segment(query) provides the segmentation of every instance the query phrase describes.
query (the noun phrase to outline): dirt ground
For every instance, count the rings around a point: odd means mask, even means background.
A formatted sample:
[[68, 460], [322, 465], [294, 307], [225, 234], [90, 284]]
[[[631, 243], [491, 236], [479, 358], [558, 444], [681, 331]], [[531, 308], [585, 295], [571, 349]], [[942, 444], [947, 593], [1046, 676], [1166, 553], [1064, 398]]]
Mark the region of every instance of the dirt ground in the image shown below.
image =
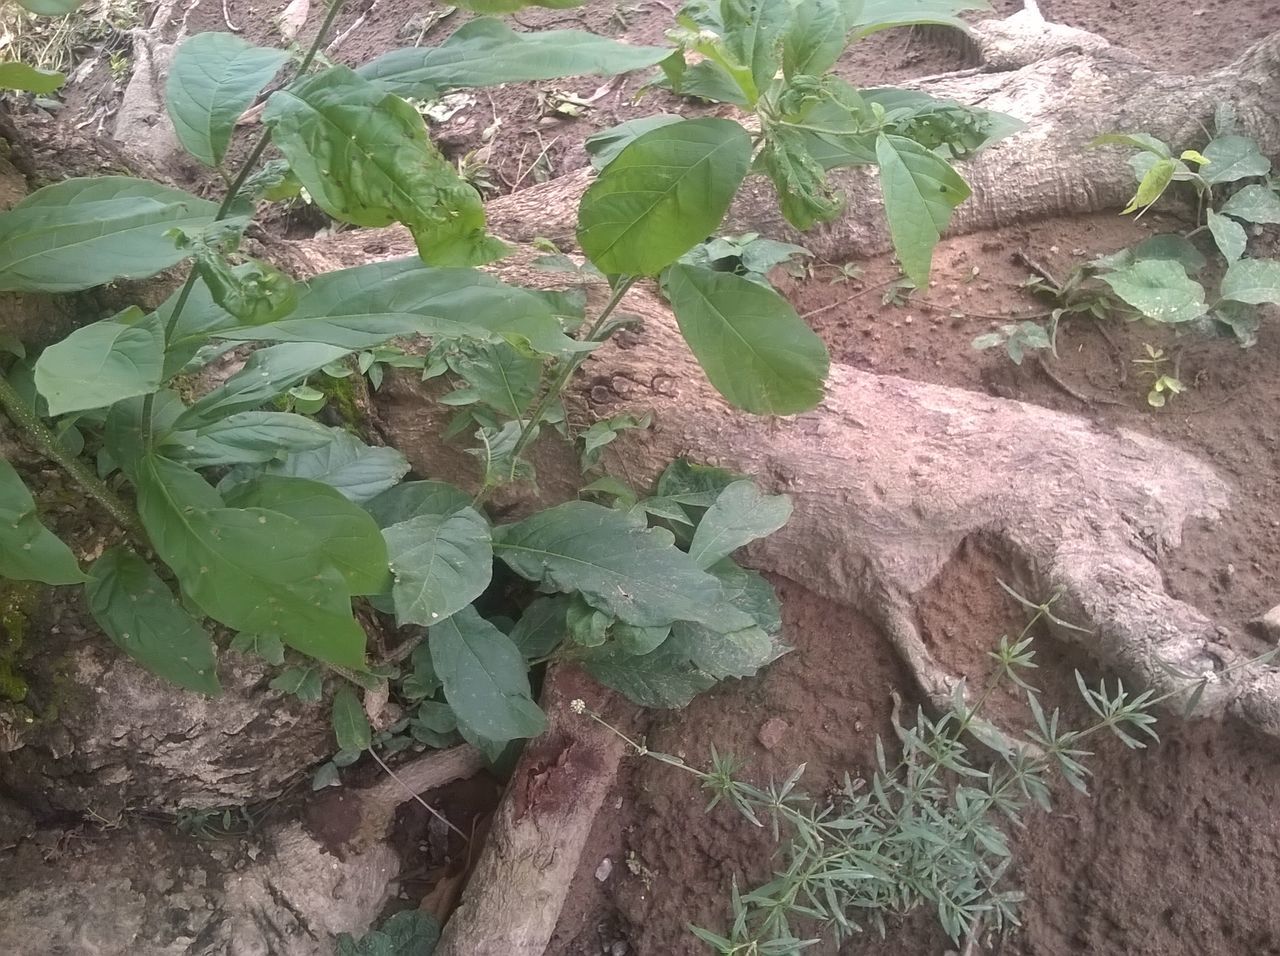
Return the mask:
[[[977, 353], [969, 343], [992, 327], [1045, 309], [1022, 288], [1030, 270], [1013, 256], [1021, 252], [1063, 277], [1075, 264], [1181, 223], [1154, 215], [1137, 224], [1105, 214], [1038, 223], [942, 243], [929, 288], [903, 304], [885, 303], [883, 293], [898, 271], [888, 258], [859, 263], [852, 278], [832, 263], [815, 263], [808, 279], [781, 278], [780, 288], [825, 339], [837, 363], [1029, 401], [1156, 436], [1209, 460], [1238, 492], [1233, 509], [1219, 524], [1188, 527], [1182, 548], [1164, 558], [1168, 589], [1226, 626], [1238, 629], [1280, 600], [1280, 315], [1268, 315], [1256, 346], [1246, 351], [1225, 340], [1176, 340], [1161, 330], [1113, 322], [1105, 336], [1086, 319], [1064, 325], [1052, 378], [1032, 360], [1017, 368], [999, 350]], [[1022, 925], [988, 952], [1048, 956], [1063, 954], [1229, 956], [1280, 954], [1280, 835], [1273, 803], [1280, 790], [1280, 750], [1237, 726], [1183, 725], [1162, 721], [1162, 744], [1143, 754], [1104, 744], [1092, 764], [1096, 782], [1087, 798], [1062, 787], [1055, 816], [1036, 815], [1020, 838], [1014, 878], [1028, 894]], [[703, 952], [684, 927], [690, 922], [723, 929], [731, 880], [748, 885], [767, 875], [772, 847], [767, 836], [724, 808], [704, 814], [705, 799], [685, 776], [660, 764], [629, 760], [616, 796], [598, 822], [551, 952], [559, 956], [678, 956]], [[700, 760], [712, 745], [749, 760], [749, 776], [760, 781], [807, 762], [805, 785], [812, 793], [871, 767], [875, 734], [890, 737], [889, 692], [910, 693], [909, 680], [886, 643], [866, 620], [782, 580], [785, 634], [796, 649], [759, 679], [723, 685], [682, 712], [656, 715], [648, 732], [652, 746]], [[634, 103], [641, 80], [633, 76], [604, 88], [591, 79], [474, 93], [432, 133], [452, 158], [480, 151], [495, 192], [505, 192], [583, 166], [582, 139], [625, 119], [683, 105], [657, 91]], [[1040, 0], [1045, 17], [1095, 31], [1154, 65], [1193, 73], [1229, 62], [1248, 43], [1280, 28], [1280, 4], [1271, 0]], [[955, 672], [980, 678], [985, 654], [1001, 635], [1021, 628], [1021, 613], [995, 583], [1017, 573], [979, 540], [963, 547], [919, 607], [921, 628], [937, 656]], [[356, 64], [397, 45], [440, 42], [467, 16], [427, 4], [366, 3], [352, 3], [339, 24], [335, 60]], [[922, 32], [890, 31], [861, 44], [840, 67], [855, 82], [873, 85], [962, 67], [962, 47]], [[526, 10], [516, 18], [523, 26], [583, 28], [636, 42], [657, 41], [670, 21], [667, 2], [625, 2], [576, 11]], [[228, 28], [224, 15], [255, 42], [278, 44], [278, 0], [201, 3], [188, 11], [191, 31]], [[933, 956], [953, 948], [927, 912], [894, 927], [887, 940], [854, 940], [840, 953]], [[1179, 376], [1193, 387], [1160, 412], [1148, 408], [1134, 362], [1148, 342], [1179, 356]], [[1096, 675], [1094, 664], [1043, 640], [1039, 684], [1070, 713], [1075, 695], [1072, 668]], [[547, 100], [558, 91], [599, 99], [577, 119], [556, 115]], [[406, 888], [421, 894], [435, 862], [411, 870]], [[280, 225], [294, 234], [319, 226], [305, 212]], [[316, 0], [301, 39], [317, 27], [323, 4]], [[998, 16], [1017, 10], [1016, 0], [997, 0]], [[193, 172], [189, 186], [216, 188]]]

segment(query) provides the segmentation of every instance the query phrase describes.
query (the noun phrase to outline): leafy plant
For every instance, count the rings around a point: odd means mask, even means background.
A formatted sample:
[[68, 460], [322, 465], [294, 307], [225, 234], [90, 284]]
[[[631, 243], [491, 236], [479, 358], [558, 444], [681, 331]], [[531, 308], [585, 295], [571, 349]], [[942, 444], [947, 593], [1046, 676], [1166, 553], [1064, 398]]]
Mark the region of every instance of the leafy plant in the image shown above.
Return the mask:
[[377, 930], [371, 930], [357, 939], [346, 933], [339, 934], [337, 941], [337, 956], [432, 956], [440, 937], [440, 928], [433, 916], [420, 910], [405, 910], [391, 916]]

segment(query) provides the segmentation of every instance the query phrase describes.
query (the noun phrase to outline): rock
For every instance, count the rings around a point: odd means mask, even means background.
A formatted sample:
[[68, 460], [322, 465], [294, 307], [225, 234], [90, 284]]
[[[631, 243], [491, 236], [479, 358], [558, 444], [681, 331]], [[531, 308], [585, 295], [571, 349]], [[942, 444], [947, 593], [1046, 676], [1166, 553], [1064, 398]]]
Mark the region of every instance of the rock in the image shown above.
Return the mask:
[[1280, 643], [1280, 605], [1278, 605], [1251, 623], [1253, 628], [1260, 636], [1274, 643]]
[[612, 873], [613, 865], [610, 858], [605, 857], [597, 867], [594, 874], [597, 881], [602, 883], [606, 881]]
[[783, 739], [789, 729], [789, 724], [784, 720], [778, 717], [771, 717], [761, 727], [757, 736], [758, 742], [767, 750], [773, 750]]

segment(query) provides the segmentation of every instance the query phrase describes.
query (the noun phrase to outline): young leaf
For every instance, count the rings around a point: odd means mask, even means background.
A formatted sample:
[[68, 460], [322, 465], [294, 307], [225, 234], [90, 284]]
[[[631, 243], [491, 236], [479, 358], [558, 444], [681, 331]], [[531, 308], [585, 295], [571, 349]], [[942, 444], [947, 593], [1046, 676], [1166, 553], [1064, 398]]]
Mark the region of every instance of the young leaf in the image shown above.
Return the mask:
[[1203, 286], [1189, 278], [1181, 265], [1173, 260], [1141, 260], [1120, 270], [1102, 275], [1102, 280], [1108, 284], [1118, 296], [1145, 316], [1156, 321], [1172, 324], [1194, 320], [1206, 312]]
[[1178, 167], [1177, 161], [1170, 159], [1161, 159], [1150, 164], [1142, 175], [1136, 192], [1122, 211], [1122, 216], [1140, 210], [1145, 210], [1156, 202], [1163, 194], [1173, 179]]
[[410, 104], [345, 67], [333, 67], [271, 96], [262, 117], [293, 171], [318, 205], [334, 218], [357, 225], [382, 226], [401, 221], [413, 233], [422, 259], [430, 265], [470, 267], [504, 255], [506, 246], [486, 235], [483, 205], [479, 194], [431, 144], [422, 118]]
[[160, 386], [164, 354], [164, 331], [155, 315], [144, 316], [140, 309], [133, 307], [115, 317], [84, 326], [45, 350], [35, 364], [35, 384], [47, 402], [49, 415], [57, 417], [65, 413], [107, 407], [123, 399], [155, 392]]
[[639, 136], [615, 158], [586, 192], [580, 203], [578, 237], [584, 252], [600, 270], [616, 274], [655, 275], [713, 232], [722, 220], [747, 171], [751, 155], [751, 141], [745, 130], [734, 121], [711, 118], [685, 121], [656, 128]]
[[1270, 188], [1256, 183], [1244, 187], [1230, 197], [1223, 205], [1219, 211], [1224, 214], [1256, 224], [1280, 224], [1280, 197]]
[[1223, 277], [1220, 287], [1220, 294], [1223, 299], [1255, 305], [1265, 303], [1280, 304], [1280, 260], [1244, 259], [1232, 263]]
[[170, 67], [165, 90], [166, 106], [181, 144], [197, 159], [208, 166], [219, 166], [226, 152], [238, 118], [249, 107], [260, 90], [275, 74], [288, 57], [286, 50], [255, 47], [235, 35], [224, 32], [206, 32], [190, 37], [178, 47]]
[[774, 0], [725, 0], [721, 4], [724, 46], [729, 55], [749, 71], [755, 96], [767, 89], [778, 70], [778, 46], [782, 34], [792, 16], [789, 3], [779, 3]]
[[386, 528], [384, 532], [393, 578], [392, 594], [398, 623], [434, 626], [459, 611], [480, 595], [489, 584], [492, 576], [493, 555], [488, 522], [470, 506], [445, 514], [422, 514]]
[[831, 188], [826, 178], [823, 166], [809, 153], [804, 134], [783, 125], [770, 131], [758, 159], [760, 165], [773, 181], [780, 208], [787, 221], [800, 230], [807, 230], [817, 223], [834, 219], [843, 208], [843, 201]]
[[508, 635], [527, 659], [532, 660], [543, 658], [554, 651], [567, 636], [567, 614], [570, 598], [564, 594], [537, 598], [525, 610]]
[[731, 404], [757, 414], [787, 415], [811, 409], [821, 401], [823, 385], [829, 369], [829, 357], [822, 341], [777, 293], [738, 275], [678, 264], [666, 271], [664, 287], [683, 335], [713, 385]]
[[1243, 227], [1233, 219], [1209, 209], [1207, 216], [1207, 224], [1217, 246], [1229, 264], [1242, 257], [1247, 246], [1247, 235]]
[[370, 724], [359, 697], [351, 686], [343, 683], [334, 694], [331, 719], [339, 751], [358, 752], [368, 749], [372, 742], [372, 733]]
[[586, 647], [595, 647], [604, 643], [611, 623], [610, 616], [597, 610], [585, 602], [579, 594], [571, 595], [566, 611], [565, 623], [572, 638], [577, 644]]
[[542, 511], [518, 523], [493, 529], [493, 552], [520, 575], [549, 589], [579, 592], [587, 602], [625, 622], [643, 626], [661, 626], [680, 619], [702, 621], [712, 626], [737, 627], [749, 626], [749, 618], [729, 605], [718, 580], [697, 567], [689, 556], [675, 548], [669, 535], [642, 527], [617, 510], [584, 501], [573, 501]]
[[782, 37], [782, 62], [784, 74], [788, 79], [797, 75], [821, 76], [834, 66], [847, 45], [848, 27], [842, 0], [801, 0], [794, 8], [791, 21]]
[[290, 516], [317, 535], [322, 555], [343, 575], [350, 593], [356, 596], [383, 593], [390, 581], [388, 551], [379, 528], [368, 512], [353, 503], [329, 485], [304, 479], [269, 476], [263, 476], [237, 487], [226, 498], [230, 507], [264, 509]]
[[213, 643], [199, 621], [181, 607], [165, 584], [142, 558], [122, 547], [113, 547], [105, 552], [93, 565], [85, 588], [89, 609], [96, 622], [117, 646], [146, 669], [185, 688], [213, 696], [220, 694]]
[[743, 545], [772, 533], [784, 525], [791, 515], [792, 508], [791, 499], [784, 495], [764, 495], [750, 479], [730, 484], [720, 495], [698, 524], [688, 553], [701, 568], [709, 568]]
[[614, 75], [655, 65], [671, 55], [671, 48], [634, 46], [582, 31], [558, 30], [517, 33], [496, 19], [476, 19], [462, 26], [446, 42], [434, 47], [416, 47], [391, 51], [360, 68], [359, 74], [395, 94], [422, 99], [433, 99], [446, 90], [532, 81], [587, 74]]
[[168, 232], [174, 228], [195, 233], [211, 224], [217, 206], [176, 189], [125, 176], [73, 178], [37, 190], [0, 217], [0, 291], [75, 292], [121, 278], [146, 278], [181, 261], [189, 254], [178, 248]]
[[51, 585], [75, 584], [86, 580], [71, 550], [39, 521], [34, 499], [9, 461], [0, 456], [0, 577], [22, 581], [35, 581]]
[[480, 736], [497, 741], [536, 736], [546, 728], [546, 718], [531, 698], [525, 661], [520, 651], [510, 639], [478, 614], [472, 606], [467, 606], [444, 622], [429, 628], [429, 644], [434, 668], [443, 684], [445, 697], [457, 716], [459, 722]]
[[1271, 171], [1271, 162], [1259, 150], [1255, 141], [1247, 137], [1230, 135], [1216, 138], [1205, 147], [1204, 157], [1207, 161], [1199, 173], [1209, 185], [1239, 181], [1240, 179], [1265, 176]]
[[80, 6], [83, 0], [18, 0], [19, 5], [32, 13], [44, 16], [63, 16], [72, 12]]
[[34, 93], [44, 95], [52, 93], [62, 86], [66, 78], [64, 74], [52, 70], [40, 69], [21, 62], [0, 62], [0, 88]]
[[341, 574], [324, 556], [317, 536], [291, 517], [263, 509], [222, 508], [217, 493], [193, 471], [154, 455], [146, 455], [138, 465], [138, 512], [158, 554], [180, 579], [185, 593], [208, 615], [237, 630], [277, 634], [293, 648], [327, 662], [354, 668], [364, 667], [365, 634], [351, 615], [349, 591]]
[[285, 649], [283, 643], [278, 636], [273, 634], [259, 635], [242, 632], [234, 636], [230, 643], [230, 649], [243, 654], [254, 654], [260, 657], [268, 663], [277, 666], [283, 665], [285, 658]]
[[881, 134], [876, 140], [876, 155], [880, 168], [886, 215], [896, 252], [907, 276], [921, 289], [927, 284], [933, 249], [950, 220], [952, 210], [970, 195], [969, 187], [954, 169], [936, 154], [903, 137]]
[[334, 427], [331, 431], [332, 441], [314, 450], [291, 452], [282, 460], [269, 463], [266, 469], [267, 474], [308, 479], [333, 487], [352, 502], [363, 503], [392, 487], [408, 472], [410, 466], [404, 455], [394, 448], [368, 445], [344, 430]]
[[373, 516], [379, 527], [384, 529], [420, 515], [450, 515], [470, 506], [472, 498], [449, 483], [430, 481], [412, 481], [399, 484], [363, 503], [363, 507]]
[[179, 432], [168, 436], [164, 446], [164, 453], [195, 468], [250, 463], [266, 463], [290, 453], [321, 448], [334, 440], [336, 432], [304, 416], [290, 413], [249, 411], [237, 413], [209, 424], [193, 432]]

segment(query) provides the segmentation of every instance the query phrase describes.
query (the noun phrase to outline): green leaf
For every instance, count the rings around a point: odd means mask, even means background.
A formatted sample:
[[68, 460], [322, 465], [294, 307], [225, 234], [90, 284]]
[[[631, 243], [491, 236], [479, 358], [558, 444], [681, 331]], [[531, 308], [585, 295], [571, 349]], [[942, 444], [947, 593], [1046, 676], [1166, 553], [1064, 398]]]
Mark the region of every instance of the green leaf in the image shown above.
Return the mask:
[[747, 626], [750, 620], [727, 604], [719, 581], [696, 566], [692, 559], [673, 545], [669, 534], [639, 525], [619, 511], [584, 501], [571, 501], [538, 513], [518, 523], [494, 528], [493, 552], [520, 575], [549, 589], [565, 592], [577, 591], [590, 605], [628, 623], [644, 626], [661, 626], [676, 620], [696, 620], [715, 626]]
[[1122, 211], [1123, 215], [1146, 209], [1155, 203], [1163, 194], [1173, 179], [1178, 167], [1178, 162], [1171, 159], [1161, 159], [1148, 166], [1142, 175], [1136, 192]]
[[508, 635], [528, 660], [538, 660], [552, 653], [567, 636], [567, 614], [570, 598], [564, 594], [536, 598], [525, 610]]
[[731, 404], [757, 414], [788, 415], [814, 408], [821, 400], [823, 386], [829, 367], [829, 356], [821, 340], [776, 292], [737, 275], [677, 264], [665, 273], [665, 290], [683, 335], [713, 385]]
[[1254, 140], [1242, 136], [1231, 135], [1215, 138], [1204, 148], [1203, 155], [1208, 160], [1199, 173], [1209, 185], [1239, 181], [1240, 179], [1265, 176], [1271, 171], [1271, 162], [1259, 150]]
[[1244, 187], [1230, 197], [1219, 210], [1222, 214], [1227, 215], [1253, 223], [1264, 224], [1280, 224], [1280, 197], [1270, 188], [1256, 183]]
[[733, 605], [751, 616], [757, 626], [771, 636], [779, 634], [782, 628], [781, 606], [772, 585], [757, 571], [742, 568], [730, 559], [726, 558], [707, 569], [721, 580], [726, 595]]
[[1204, 314], [1206, 310], [1203, 286], [1189, 278], [1181, 265], [1173, 260], [1141, 260], [1120, 270], [1100, 276], [1121, 299], [1152, 320], [1169, 324], [1190, 321]]
[[38, 391], [47, 399], [49, 416], [110, 406], [120, 400], [153, 392], [160, 387], [164, 353], [163, 329], [154, 315], [146, 316], [134, 306], [114, 318], [84, 326], [45, 350], [35, 364], [35, 381]]
[[231, 376], [221, 385], [191, 405], [176, 421], [175, 427], [181, 429], [200, 428], [236, 413], [255, 409], [283, 394], [291, 387], [322, 368], [349, 353], [345, 348], [313, 343], [285, 343], [253, 352], [240, 371]]
[[789, 3], [779, 3], [774, 0], [723, 0], [721, 7], [724, 47], [730, 56], [749, 70], [754, 89], [749, 91], [758, 98], [759, 93], [767, 89], [777, 72], [779, 64], [778, 49], [781, 36], [793, 14]]
[[352, 595], [370, 595], [384, 592], [390, 580], [388, 550], [381, 532], [370, 514], [328, 485], [306, 479], [264, 476], [236, 487], [227, 497], [227, 505], [238, 508], [257, 508], [280, 513], [295, 519], [318, 537], [321, 553], [343, 576]]
[[466, 382], [465, 386], [443, 397], [442, 403], [455, 406], [481, 404], [507, 418], [522, 420], [540, 393], [544, 361], [541, 356], [529, 356], [504, 343], [493, 345], [479, 345], [466, 348], [449, 359], [450, 368]]
[[714, 685], [715, 680], [690, 662], [686, 653], [665, 641], [646, 655], [633, 655], [613, 644], [606, 644], [584, 659], [582, 665], [587, 672], [602, 683], [621, 692], [629, 699], [641, 706], [659, 708], [674, 708], [687, 706], [696, 695]]
[[283, 665], [285, 658], [285, 649], [283, 643], [276, 634], [258, 635], [247, 633], [238, 633], [230, 642], [231, 649], [243, 654], [254, 654], [260, 657], [268, 663], [277, 666]]
[[39, 189], [0, 217], [0, 291], [75, 292], [121, 278], [144, 279], [183, 260], [189, 253], [179, 249], [168, 233], [173, 227], [195, 233], [212, 223], [216, 205], [178, 190], [128, 176], [73, 178]]
[[606, 167], [629, 145], [638, 137], [652, 130], [682, 122], [681, 116], [670, 114], [658, 114], [631, 120], [594, 134], [587, 138], [583, 144], [594, 168], [600, 170]]
[[349, 591], [341, 574], [324, 556], [317, 536], [292, 517], [263, 509], [222, 508], [217, 493], [192, 471], [153, 454], [142, 458], [137, 472], [138, 512], [157, 553], [178, 577], [186, 594], [208, 615], [237, 630], [277, 634], [293, 648], [324, 661], [352, 668], [364, 667], [365, 634], [351, 615]]
[[363, 503], [392, 487], [409, 471], [410, 466], [405, 456], [396, 449], [384, 446], [369, 446], [343, 429], [332, 428], [332, 441], [316, 449], [289, 453], [283, 460], [269, 463], [265, 471], [272, 475], [309, 479], [333, 487], [352, 502]]
[[351, 686], [344, 684], [334, 693], [331, 719], [339, 751], [358, 752], [368, 749], [372, 742], [372, 733], [370, 724], [359, 697]]
[[87, 580], [69, 548], [40, 522], [34, 500], [19, 476], [8, 461], [0, 456], [0, 577], [23, 581], [35, 581], [51, 585], [75, 584]]
[[488, 262], [504, 254], [506, 246], [486, 235], [483, 203], [478, 193], [431, 144], [422, 118], [410, 104], [345, 67], [333, 67], [271, 96], [262, 117], [294, 173], [318, 205], [333, 218], [363, 226], [383, 226], [399, 221], [413, 232], [421, 258], [430, 265], [467, 266]]
[[709, 568], [743, 545], [772, 533], [782, 527], [791, 516], [792, 506], [789, 496], [763, 494], [751, 480], [736, 481], [724, 489], [698, 525], [689, 550], [690, 555], [701, 568]]
[[321, 448], [334, 440], [335, 432], [309, 418], [291, 413], [250, 411], [237, 413], [204, 426], [193, 432], [179, 432], [168, 436], [163, 448], [164, 453], [195, 468], [250, 463], [265, 463], [295, 452]]
[[56, 71], [35, 68], [20, 61], [0, 62], [0, 88], [22, 91], [45, 95], [52, 93], [62, 86], [66, 78], [64, 74]]
[[32, 13], [44, 16], [63, 16], [74, 11], [82, 4], [83, 0], [17, 0], [20, 6]]
[[751, 154], [751, 141], [744, 128], [732, 121], [714, 118], [683, 121], [654, 129], [639, 136], [615, 158], [586, 192], [580, 204], [578, 238], [584, 252], [599, 269], [610, 274], [654, 275], [716, 230], [747, 172]]
[[566, 610], [565, 621], [570, 635], [577, 644], [586, 647], [595, 647], [604, 643], [612, 620], [609, 615], [601, 612], [585, 602], [581, 596], [576, 594], [571, 597]]
[[399, 484], [363, 503], [363, 507], [372, 515], [379, 526], [384, 529], [421, 515], [449, 515], [471, 506], [471, 497], [449, 483], [432, 481], [412, 481]]
[[459, 722], [480, 736], [496, 741], [537, 736], [546, 728], [545, 716], [531, 698], [526, 666], [521, 652], [509, 638], [468, 605], [445, 621], [430, 628], [429, 635], [432, 663], [443, 684], [445, 697], [457, 716]]
[[742, 678], [751, 677], [780, 655], [771, 637], [758, 627], [750, 627], [727, 633], [690, 622], [675, 622], [666, 645], [670, 651], [687, 655], [691, 662], [701, 670], [719, 680], [731, 677]]
[[818, 223], [833, 220], [843, 210], [843, 200], [832, 189], [827, 181], [824, 168], [809, 152], [804, 133], [782, 126], [771, 129], [757, 161], [773, 182], [781, 211], [788, 222], [800, 230], [806, 230]]
[[842, 0], [801, 0], [794, 8], [791, 21], [782, 38], [782, 63], [785, 77], [790, 78], [797, 75], [821, 76], [837, 63], [847, 44], [848, 30]]
[[353, 939], [350, 934], [342, 933], [337, 936], [338, 956], [431, 956], [439, 939], [440, 929], [438, 922], [430, 914], [418, 909], [410, 909], [394, 914], [377, 930], [371, 930], [358, 940]]
[[957, 14], [972, 10], [990, 10], [989, 5], [983, 0], [913, 0], [907, 4], [899, 0], [845, 0], [845, 8], [851, 20], [850, 25], [856, 36], [861, 37], [880, 30], [903, 26], [930, 25], [948, 26], [967, 31], [967, 24]]
[[1232, 218], [1209, 210], [1207, 214], [1207, 225], [1218, 248], [1229, 264], [1241, 258], [1246, 250], [1248, 238], [1244, 228]]
[[166, 105], [180, 142], [196, 159], [209, 166], [218, 166], [222, 161], [240, 115], [251, 106], [258, 93], [275, 74], [288, 57], [286, 50], [255, 47], [239, 37], [225, 32], [206, 32], [190, 37], [178, 47], [170, 67], [165, 90]]
[[1132, 133], [1128, 134], [1106, 134], [1095, 138], [1087, 145], [1094, 147], [1110, 145], [1127, 146], [1149, 153], [1158, 158], [1171, 159], [1172, 153], [1169, 148], [1163, 141], [1144, 133]]
[[546, 302], [530, 291], [507, 285], [475, 269], [426, 267], [419, 259], [409, 258], [374, 263], [324, 274], [307, 283], [292, 314], [284, 320], [250, 328], [228, 327], [215, 332], [220, 338], [243, 341], [318, 342], [354, 350], [371, 348], [398, 336], [421, 334], [438, 341], [468, 338], [494, 343], [505, 342], [551, 355], [583, 350], [584, 346], [565, 335]]
[[950, 220], [952, 210], [970, 195], [969, 187], [948, 163], [936, 154], [903, 137], [880, 134], [876, 142], [876, 155], [880, 168], [886, 215], [896, 251], [906, 274], [920, 288], [926, 287], [934, 248]]
[[674, 625], [667, 625], [656, 627], [640, 627], [628, 624], [615, 623], [609, 632], [618, 648], [629, 654], [640, 655], [649, 654], [663, 643], [669, 636]]
[[1280, 260], [1244, 259], [1232, 263], [1223, 277], [1220, 288], [1220, 294], [1223, 299], [1254, 305], [1265, 303], [1280, 304]]
[[283, 318], [291, 313], [297, 305], [298, 285], [291, 278], [268, 264], [252, 260], [231, 266], [220, 253], [205, 251], [196, 253], [196, 268], [214, 303], [244, 325], [257, 325]]
[[121, 547], [112, 547], [94, 563], [85, 589], [91, 615], [110, 639], [135, 661], [155, 674], [191, 690], [214, 696], [221, 694], [212, 640], [200, 623], [178, 604], [169, 589], [143, 558]]
[[588, 0], [460, 0], [456, 5], [461, 8], [480, 14], [497, 14], [512, 13], [528, 7], [539, 7], [549, 9], [569, 9], [583, 5]]
[[392, 596], [398, 623], [434, 626], [459, 611], [484, 592], [492, 577], [493, 556], [488, 522], [470, 506], [445, 514], [422, 514], [386, 528], [384, 532], [393, 576]]
[[307, 667], [289, 666], [270, 681], [268, 686], [272, 689], [294, 695], [300, 701], [306, 703], [315, 703], [323, 698], [323, 679], [317, 667]]
[[582, 31], [557, 30], [516, 33], [500, 21], [480, 18], [462, 26], [448, 40], [436, 47], [417, 47], [390, 51], [360, 68], [359, 74], [396, 94], [428, 100], [449, 89], [500, 85], [588, 74], [615, 75], [658, 64], [673, 52], [668, 48], [630, 45]]
[[1207, 260], [1191, 241], [1178, 234], [1169, 233], [1150, 236], [1134, 246], [1123, 249], [1116, 253], [1093, 260], [1090, 264], [1093, 268], [1108, 271], [1126, 268], [1137, 261], [1154, 259], [1176, 261], [1189, 274], [1197, 274], [1207, 265]]

